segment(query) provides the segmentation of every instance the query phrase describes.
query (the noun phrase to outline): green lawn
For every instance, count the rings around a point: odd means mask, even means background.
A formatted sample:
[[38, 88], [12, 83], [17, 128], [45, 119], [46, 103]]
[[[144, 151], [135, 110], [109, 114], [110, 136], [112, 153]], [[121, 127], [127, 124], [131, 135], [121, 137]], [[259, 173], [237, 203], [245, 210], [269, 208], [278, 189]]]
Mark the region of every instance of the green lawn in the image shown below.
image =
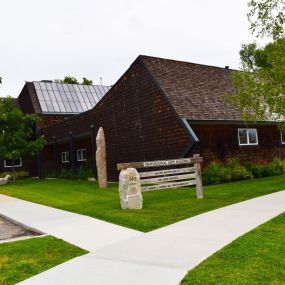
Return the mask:
[[283, 214], [264, 224], [258, 227], [252, 231], [237, 239], [207, 259], [195, 268], [189, 272], [182, 282], [182, 285], [195, 284], [195, 285], [222, 284], [276, 284], [285, 284], [285, 212]]
[[60, 240], [50, 236], [37, 238], [0, 244], [0, 284], [4, 285], [15, 284], [21, 281], [57, 265], [75, 257], [86, 253], [86, 251]]
[[0, 186], [0, 193], [58, 208], [86, 215], [104, 220], [131, 228], [146, 232], [181, 220], [208, 211], [231, 204], [274, 192], [285, 189], [285, 175], [271, 177], [209, 186], [204, 187], [204, 199], [196, 199], [195, 188], [170, 189], [143, 193], [144, 205], [142, 210], [121, 210], [119, 202], [118, 184], [110, 184], [108, 188], [103, 190], [98, 188], [97, 184], [88, 181], [70, 180], [38, 180], [34, 179], [20, 180], [14, 184]]

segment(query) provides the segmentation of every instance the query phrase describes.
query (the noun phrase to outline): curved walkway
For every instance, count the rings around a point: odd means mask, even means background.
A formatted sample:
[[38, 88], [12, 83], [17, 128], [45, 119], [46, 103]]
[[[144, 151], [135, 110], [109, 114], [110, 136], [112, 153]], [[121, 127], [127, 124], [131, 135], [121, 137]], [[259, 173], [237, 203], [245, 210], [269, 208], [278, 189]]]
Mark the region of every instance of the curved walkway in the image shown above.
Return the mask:
[[[124, 240], [100, 247], [88, 254], [74, 259], [22, 282], [20, 284], [70, 284], [90, 284], [107, 285], [111, 284], [138, 285], [167, 285], [178, 284], [187, 272], [212, 254], [243, 234], [285, 211], [285, 191], [279, 192], [238, 203], [193, 217], [146, 234], [134, 233], [134, 237], [129, 236]], [[0, 204], [0, 213], [3, 213], [1, 202]]]

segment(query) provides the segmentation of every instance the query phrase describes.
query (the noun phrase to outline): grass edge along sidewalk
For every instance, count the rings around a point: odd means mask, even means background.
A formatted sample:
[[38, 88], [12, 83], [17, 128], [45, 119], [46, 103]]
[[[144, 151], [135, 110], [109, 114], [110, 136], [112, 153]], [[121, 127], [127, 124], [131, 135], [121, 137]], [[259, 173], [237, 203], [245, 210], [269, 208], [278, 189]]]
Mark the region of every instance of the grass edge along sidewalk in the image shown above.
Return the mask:
[[196, 284], [196, 285], [217, 284], [285, 284], [285, 213], [284, 213], [259, 226], [253, 230], [238, 238], [205, 260], [189, 272], [183, 280], [181, 285]]
[[0, 244], [0, 284], [7, 285], [12, 285], [24, 280], [73, 258], [87, 253], [88, 252], [64, 241], [51, 236], [46, 236], [44, 237], [38, 237], [11, 242], [3, 243]]
[[142, 210], [121, 210], [119, 200], [118, 187], [117, 183], [111, 184], [104, 190], [98, 188], [97, 184], [92, 182], [76, 180], [64, 180], [60, 179], [52, 180], [42, 180], [30, 179], [20, 180], [16, 183], [3, 186], [0, 187], [0, 193], [25, 200], [64, 210], [89, 216], [137, 230], [147, 232], [179, 221], [193, 216], [219, 208], [250, 199], [282, 190], [285, 188], [285, 175], [280, 175], [271, 177], [207, 186], [204, 187], [204, 199], [196, 199], [195, 188], [188, 188], [170, 189], [143, 193], [144, 205]]

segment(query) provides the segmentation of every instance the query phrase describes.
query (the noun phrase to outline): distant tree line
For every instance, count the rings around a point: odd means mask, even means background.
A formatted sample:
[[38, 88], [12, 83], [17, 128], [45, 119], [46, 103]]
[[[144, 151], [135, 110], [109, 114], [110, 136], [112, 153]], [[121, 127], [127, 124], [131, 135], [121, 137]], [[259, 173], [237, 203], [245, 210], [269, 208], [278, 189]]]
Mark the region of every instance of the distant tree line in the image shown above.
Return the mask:
[[84, 77], [82, 78], [82, 82], [78, 82], [80, 81], [76, 78], [72, 76], [65, 76], [64, 79], [55, 79], [54, 82], [57, 83], [74, 84], [91, 85], [93, 84], [93, 81], [88, 79]]

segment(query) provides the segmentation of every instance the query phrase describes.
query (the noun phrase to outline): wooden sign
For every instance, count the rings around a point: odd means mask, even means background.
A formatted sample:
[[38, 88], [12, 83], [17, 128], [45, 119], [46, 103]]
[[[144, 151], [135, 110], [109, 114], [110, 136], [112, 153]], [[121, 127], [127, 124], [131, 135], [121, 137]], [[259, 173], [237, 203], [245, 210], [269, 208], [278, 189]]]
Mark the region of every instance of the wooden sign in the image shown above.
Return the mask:
[[165, 166], [169, 166], [182, 165], [196, 163], [200, 163], [204, 160], [203, 159], [202, 157], [193, 157], [191, 158], [176, 159], [170, 160], [161, 160], [155, 161], [139, 162], [121, 163], [117, 164], [117, 170], [121, 170], [129, 168], [137, 168], [135, 169], [143, 168], [158, 167]]
[[178, 174], [182, 173], [195, 172], [195, 168], [193, 167], [189, 167], [185, 168], [181, 168], [173, 169], [161, 170], [145, 172], [140, 172], [139, 174], [141, 178], [147, 177], [160, 176], [165, 175]]
[[195, 180], [191, 180], [193, 181], [185, 181], [175, 182], [171, 183], [163, 184], [148, 186], [141, 187], [142, 192], [144, 192], [158, 190], [169, 188], [175, 188], [187, 186], [194, 185], [196, 184]]
[[147, 184], [154, 184], [164, 182], [172, 181], [176, 181], [196, 178], [196, 174], [192, 174], [176, 175], [160, 177], [146, 179], [142, 179], [140, 180], [142, 185]]
[[[197, 198], [203, 198], [203, 193], [201, 171], [201, 164], [204, 159], [197, 154], [190, 158], [186, 158], [166, 160], [162, 160], [141, 162], [137, 162], [123, 163], [117, 164], [117, 170], [123, 170], [129, 168], [150, 168], [157, 167], [161, 168], [181, 165], [194, 164], [194, 167], [188, 167], [171, 169], [167, 169], [152, 171], [143, 172], [139, 173], [141, 185], [150, 185], [141, 187], [142, 192], [151, 191], [169, 188], [175, 188], [193, 185], [196, 185]], [[164, 183], [169, 182], [171, 183]]]

